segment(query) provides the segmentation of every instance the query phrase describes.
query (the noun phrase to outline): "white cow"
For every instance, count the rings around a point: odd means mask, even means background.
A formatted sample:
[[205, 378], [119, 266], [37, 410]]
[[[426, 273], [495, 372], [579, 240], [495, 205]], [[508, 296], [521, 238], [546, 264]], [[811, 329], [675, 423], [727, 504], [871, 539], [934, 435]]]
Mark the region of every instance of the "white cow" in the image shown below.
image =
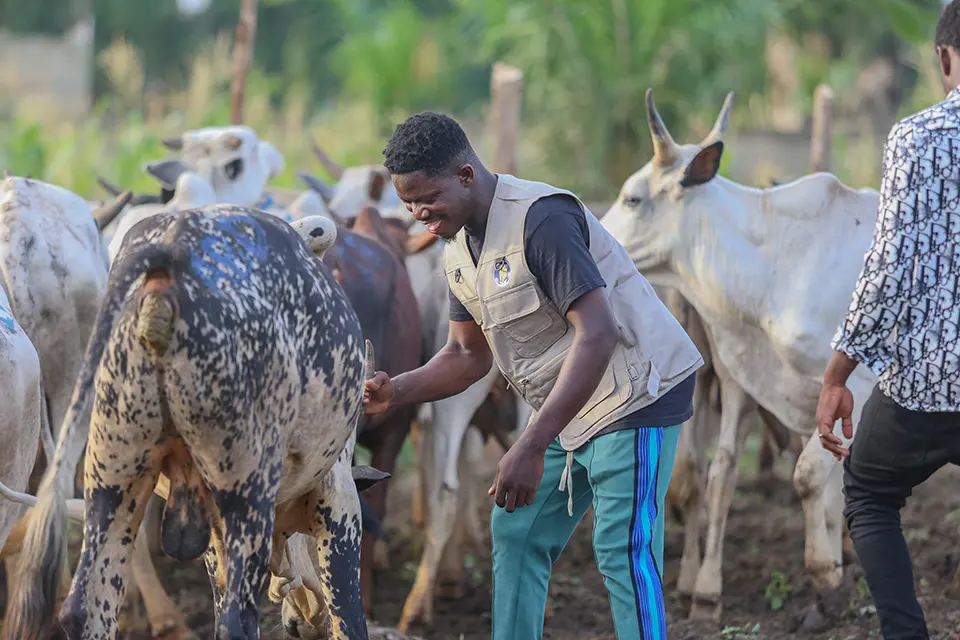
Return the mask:
[[[38, 453], [38, 445], [42, 437], [47, 460], [51, 456], [53, 445], [42, 381], [39, 356], [32, 342], [13, 315], [10, 302], [0, 286], [0, 408], [0, 445], [4, 454], [0, 457], [0, 482], [17, 491], [25, 491]], [[0, 503], [0, 550], [12, 529], [23, 514], [24, 506], [3, 499]]]
[[[707, 495], [713, 512], [725, 512], [732, 497], [741, 445], [740, 420], [750, 397], [790, 430], [808, 437], [813, 430], [822, 374], [831, 355], [830, 341], [845, 312], [872, 235], [877, 213], [878, 192], [848, 188], [832, 175], [820, 172], [771, 189], [749, 188], [717, 176], [732, 93], [712, 134], [699, 145], [676, 145], [663, 123], [648, 90], [647, 107], [655, 158], [625, 181], [618, 198], [601, 222], [627, 249], [644, 276], [658, 284], [675, 288], [694, 306], [708, 330], [713, 359], [719, 374], [735, 382], [739, 390], [724, 391], [720, 441]], [[802, 502], [806, 520], [805, 565], [821, 598], [842, 587], [841, 469], [815, 436], [809, 439], [795, 467], [794, 486]], [[707, 552], [694, 589], [693, 614], [719, 616], [722, 536], [708, 538]], [[854, 424], [876, 380], [865, 368], [858, 369], [848, 382], [855, 397]], [[813, 604], [804, 622], [806, 629], [825, 625], [821, 606]]]
[[216, 203], [216, 195], [210, 183], [193, 171], [185, 171], [178, 176], [175, 182], [175, 189], [173, 197], [165, 204], [144, 204], [129, 208], [124, 214], [120, 220], [109, 244], [108, 253], [110, 261], [114, 262], [125, 237], [132, 227], [148, 217], [167, 211], [180, 211]]
[[364, 206], [374, 206], [386, 217], [398, 218], [409, 224], [414, 222], [412, 215], [405, 207], [397, 194], [388, 171], [383, 165], [369, 164], [344, 168], [330, 158], [314, 141], [312, 147], [320, 162], [329, 174], [337, 180], [335, 185], [331, 186], [321, 179], [299, 171], [298, 175], [304, 183], [321, 196], [332, 213], [344, 220], [353, 219]]
[[51, 423], [58, 428], [66, 414], [88, 340], [106, 287], [109, 259], [99, 231], [115, 217], [130, 198], [128, 191], [102, 210], [92, 213], [85, 200], [64, 188], [37, 180], [9, 177], [0, 182], [0, 283], [6, 291], [12, 313], [36, 347], [40, 360], [46, 394], [49, 401]]

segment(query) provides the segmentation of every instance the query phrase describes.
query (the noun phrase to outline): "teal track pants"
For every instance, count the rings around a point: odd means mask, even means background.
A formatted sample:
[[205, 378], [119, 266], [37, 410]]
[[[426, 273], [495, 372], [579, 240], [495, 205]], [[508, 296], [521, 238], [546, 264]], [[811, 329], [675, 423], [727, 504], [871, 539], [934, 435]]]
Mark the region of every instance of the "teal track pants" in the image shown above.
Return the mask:
[[663, 504], [672, 471], [681, 425], [615, 431], [592, 440], [574, 452], [571, 473], [573, 485], [573, 516], [568, 515], [568, 492], [558, 489], [568, 456], [555, 440], [546, 451], [543, 476], [534, 503], [509, 513], [494, 505], [491, 521], [493, 569], [493, 640], [533, 640], [542, 638], [545, 608], [552, 565], [557, 560], [589, 506], [594, 506], [593, 548], [608, 594], [618, 640], [661, 640], [667, 637], [661, 577], [663, 549]]

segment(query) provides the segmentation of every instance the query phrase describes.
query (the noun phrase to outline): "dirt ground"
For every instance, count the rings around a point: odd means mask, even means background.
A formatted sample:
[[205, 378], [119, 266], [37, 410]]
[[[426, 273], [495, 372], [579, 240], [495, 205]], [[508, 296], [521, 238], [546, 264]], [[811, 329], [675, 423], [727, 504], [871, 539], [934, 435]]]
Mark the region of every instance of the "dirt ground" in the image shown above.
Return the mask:
[[[689, 606], [674, 590], [682, 544], [681, 525], [668, 521], [665, 543], [665, 577], [669, 638], [680, 640], [707, 639], [778, 639], [799, 637], [793, 630], [812, 592], [803, 575], [803, 514], [789, 482], [790, 465], [778, 463], [778, 482], [760, 487], [751, 477], [756, 458], [748, 453], [741, 466], [742, 476], [729, 517], [725, 545], [723, 615], [721, 624], [693, 623], [685, 619]], [[960, 469], [947, 467], [918, 488], [903, 514], [904, 529], [914, 560], [919, 592], [933, 639], [960, 639], [960, 602], [945, 595], [960, 558]], [[545, 622], [544, 639], [613, 640], [615, 636], [602, 580], [595, 566], [591, 544], [591, 516], [589, 512], [553, 570], [549, 599], [551, 613]], [[391, 484], [387, 527], [390, 532], [390, 570], [379, 574], [376, 592], [377, 624], [395, 626], [416, 572], [420, 548], [419, 535], [410, 525], [410, 497], [415, 478], [413, 470], [398, 474]], [[489, 539], [483, 549], [472, 550], [465, 558], [466, 590], [462, 599], [436, 601], [434, 628], [413, 630], [424, 639], [474, 640], [491, 636]], [[163, 582], [187, 617], [198, 638], [212, 637], [212, 601], [205, 572], [201, 564], [179, 565], [165, 558], [156, 558]], [[851, 597], [840, 624], [830, 631], [810, 637], [819, 640], [850, 640], [880, 637], [877, 620], [857, 564], [847, 566]], [[283, 638], [278, 609], [263, 596], [261, 629], [265, 639]], [[127, 629], [122, 637], [132, 640], [149, 640], [145, 617], [137, 613], [139, 601], [123, 616]], [[774, 612], [765, 594], [769, 587], [784, 596], [783, 606]], [[491, 443], [487, 470], [491, 478], [499, 453]], [[485, 519], [492, 503], [484, 495]], [[750, 449], [755, 453], [756, 441], [751, 439]]]

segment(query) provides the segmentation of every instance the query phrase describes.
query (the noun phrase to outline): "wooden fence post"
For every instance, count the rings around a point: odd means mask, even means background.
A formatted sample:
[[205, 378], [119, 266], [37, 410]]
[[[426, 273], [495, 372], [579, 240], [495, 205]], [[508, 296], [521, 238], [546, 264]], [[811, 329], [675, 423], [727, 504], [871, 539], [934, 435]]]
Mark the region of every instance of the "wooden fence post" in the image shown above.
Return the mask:
[[823, 172], [830, 171], [831, 157], [833, 142], [833, 135], [834, 97], [831, 88], [825, 84], [819, 84], [815, 90], [814, 97], [811, 138], [811, 172]]
[[258, 0], [241, 0], [240, 14], [237, 26], [234, 47], [234, 63], [233, 78], [231, 90], [231, 124], [243, 124], [245, 90], [248, 74], [252, 64], [257, 18], [257, 10]]
[[489, 126], [494, 138], [494, 149], [491, 170], [495, 172], [516, 175], [517, 167], [517, 144], [519, 132], [523, 81], [523, 72], [517, 68], [497, 62], [493, 66], [491, 77], [491, 108]]

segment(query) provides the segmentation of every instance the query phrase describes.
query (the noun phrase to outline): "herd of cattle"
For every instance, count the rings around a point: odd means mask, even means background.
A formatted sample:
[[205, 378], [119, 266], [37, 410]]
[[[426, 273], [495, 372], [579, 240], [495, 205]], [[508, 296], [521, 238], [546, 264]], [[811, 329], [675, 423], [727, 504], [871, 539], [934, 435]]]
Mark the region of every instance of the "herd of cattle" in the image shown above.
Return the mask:
[[[374, 611], [373, 586], [389, 476], [408, 433], [417, 441], [420, 484], [413, 509], [424, 538], [423, 558], [397, 628], [431, 622], [437, 581], [459, 583], [464, 540], [482, 541], [477, 470], [488, 437], [509, 448], [533, 413], [493, 367], [486, 377], [455, 398], [363, 417], [362, 384], [373, 368], [395, 375], [419, 366], [445, 345], [449, 310], [440, 243], [414, 223], [381, 165], [342, 168], [314, 148], [334, 184], [300, 173], [309, 189], [299, 194], [270, 188], [267, 183], [285, 169], [284, 156], [247, 126], [201, 128], [163, 142], [174, 154], [145, 167], [161, 186], [159, 196], [116, 191], [113, 202], [90, 202], [56, 185], [9, 175], [0, 184], [0, 487], [0, 542], [9, 577], [3, 638], [48, 638], [58, 622], [70, 638], [115, 638], [130, 567], [155, 638], [187, 638], [191, 632], [156, 573], [150, 554], [158, 549], [178, 560], [205, 559], [214, 594], [217, 638], [258, 638], [258, 598], [266, 586], [290, 637], [365, 638]], [[805, 565], [817, 593], [804, 620], [805, 629], [823, 629], [843, 581], [843, 534], [839, 466], [813, 436], [816, 403], [833, 332], [844, 315], [878, 215], [876, 190], [852, 190], [824, 172], [769, 189], [748, 188], [716, 175], [733, 99], [730, 93], [710, 134], [697, 145], [674, 143], [648, 92], [646, 101], [655, 157], [628, 179], [602, 220], [688, 330], [707, 362], [698, 374], [695, 416], [683, 430], [668, 499], [686, 523], [678, 590], [692, 597], [691, 617], [720, 618], [723, 537], [751, 415], [759, 412], [764, 433], [761, 469], [770, 472], [775, 450], [797, 454], [793, 482], [806, 516]], [[83, 549], [72, 579], [65, 564], [67, 518], [85, 523]], [[859, 411], [875, 380], [862, 367], [850, 380]], [[356, 443], [372, 452], [371, 468], [352, 466]]]

